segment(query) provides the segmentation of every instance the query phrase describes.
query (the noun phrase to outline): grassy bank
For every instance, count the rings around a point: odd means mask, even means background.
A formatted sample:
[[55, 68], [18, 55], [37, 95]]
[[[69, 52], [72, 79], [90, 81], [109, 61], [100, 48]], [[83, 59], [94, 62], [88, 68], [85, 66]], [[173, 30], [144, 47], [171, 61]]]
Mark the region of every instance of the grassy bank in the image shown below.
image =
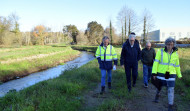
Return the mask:
[[91, 52], [95, 52], [97, 48], [97, 46], [79, 46], [75, 45], [70, 47], [76, 50], [85, 51]]
[[74, 59], [80, 52], [72, 49], [71, 47], [62, 47], [42, 46], [30, 46], [32, 47], [12, 48], [14, 49], [10, 48], [1, 49], [0, 52], [1, 52], [0, 59], [1, 64], [0, 65], [0, 81], [3, 82], [13, 79], [14, 79], [17, 77], [21, 77], [29, 74], [33, 72], [35, 72], [49, 68], [55, 66], [59, 64], [64, 64], [64, 62]]
[[[124, 69], [118, 66], [116, 71], [113, 71], [112, 76], [112, 89], [108, 92], [109, 97], [102, 99], [102, 101], [97, 101], [101, 105], [90, 107], [86, 107], [85, 104], [89, 98], [84, 98], [88, 93], [96, 89], [97, 86], [100, 82], [101, 76], [97, 60], [94, 60], [83, 66], [78, 69], [68, 70], [64, 72], [60, 77], [53, 79], [41, 82], [35, 85], [25, 89], [19, 92], [13, 92], [15, 91], [9, 93], [4, 97], [0, 99], [0, 110], [10, 110], [17, 111], [15, 110], [24, 111], [31, 111], [35, 110], [46, 111], [79, 111], [79, 110], [84, 111], [97, 111], [95, 110], [102, 111], [122, 111], [131, 109], [129, 106], [140, 107], [139, 105], [133, 104], [137, 102], [136, 100], [143, 100], [146, 94], [149, 98], [149, 94], [155, 95], [151, 92], [147, 92], [141, 85], [143, 84], [142, 67], [141, 61], [139, 64], [139, 74], [138, 78], [137, 87], [129, 94], [127, 90], [125, 74]], [[190, 66], [189, 59], [189, 55], [190, 49], [179, 49], [180, 60], [183, 79], [176, 81], [176, 86], [175, 90], [177, 95], [183, 101], [175, 101], [176, 104], [178, 104], [178, 109], [182, 109], [189, 108], [188, 104], [190, 99], [189, 98], [190, 94], [189, 89], [189, 64]], [[120, 57], [121, 48], [115, 48], [118, 55], [118, 59]], [[152, 99], [154, 97], [150, 97], [148, 100]], [[175, 100], [179, 100], [176, 96]], [[140, 101], [140, 104], [144, 104], [144, 103]], [[163, 102], [163, 104], [167, 104], [167, 102]], [[96, 98], [102, 98], [99, 96]]]
[[176, 84], [176, 86], [175, 91], [181, 95], [184, 99], [184, 100], [188, 100], [186, 101], [190, 100], [190, 48], [180, 48], [178, 52], [180, 57], [180, 62], [181, 72], [183, 77], [182, 80], [177, 79]]
[[[93, 87], [97, 84], [96, 83], [100, 81], [100, 72], [98, 68], [95, 66], [97, 65], [95, 60], [93, 61], [92, 61], [86, 65], [81, 67], [82, 68], [72, 70], [70, 71], [65, 71], [64, 74], [57, 78], [52, 80], [44, 81], [33, 86], [23, 90], [18, 93], [16, 92], [12, 92], [6, 95], [4, 98], [0, 99], [0, 110], [21, 110], [21, 111], [25, 110], [30, 111], [34, 110], [49, 111], [53, 111], [57, 110], [58, 111], [62, 110], [67, 111], [75, 110], [79, 109], [82, 105], [83, 101], [83, 99], [81, 96], [83, 91], [89, 89], [87, 88]], [[91, 69], [90, 71], [88, 70]]]

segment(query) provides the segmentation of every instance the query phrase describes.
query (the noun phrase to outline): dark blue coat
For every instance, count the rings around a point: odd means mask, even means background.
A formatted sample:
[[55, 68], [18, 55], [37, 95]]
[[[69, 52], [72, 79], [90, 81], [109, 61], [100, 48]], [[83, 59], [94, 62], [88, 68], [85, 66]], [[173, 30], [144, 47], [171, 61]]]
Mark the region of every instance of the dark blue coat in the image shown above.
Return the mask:
[[141, 52], [138, 40], [135, 40], [133, 47], [132, 48], [129, 42], [129, 40], [128, 38], [124, 44], [123, 43], [122, 49], [120, 61], [120, 65], [126, 64], [124, 65], [129, 64], [135, 64], [136, 63], [137, 64], [140, 59], [140, 54]]

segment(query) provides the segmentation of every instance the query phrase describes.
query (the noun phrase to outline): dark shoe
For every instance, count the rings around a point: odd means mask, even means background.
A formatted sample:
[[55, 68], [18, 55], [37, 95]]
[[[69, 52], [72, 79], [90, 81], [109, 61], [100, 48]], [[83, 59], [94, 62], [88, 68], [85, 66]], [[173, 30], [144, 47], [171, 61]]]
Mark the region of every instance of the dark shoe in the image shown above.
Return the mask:
[[143, 85], [145, 86], [143, 87], [148, 88], [148, 85], [146, 84]]
[[159, 102], [159, 96], [161, 95], [157, 94], [156, 94], [154, 102], [157, 103]]
[[105, 93], [105, 86], [103, 86], [102, 85], [100, 94], [103, 95], [101, 94]]
[[128, 88], [128, 92], [131, 93], [131, 88]]
[[168, 111], [173, 111], [173, 105], [170, 105], [169, 103], [168, 107]]
[[108, 88], [111, 89], [111, 82], [108, 82]]

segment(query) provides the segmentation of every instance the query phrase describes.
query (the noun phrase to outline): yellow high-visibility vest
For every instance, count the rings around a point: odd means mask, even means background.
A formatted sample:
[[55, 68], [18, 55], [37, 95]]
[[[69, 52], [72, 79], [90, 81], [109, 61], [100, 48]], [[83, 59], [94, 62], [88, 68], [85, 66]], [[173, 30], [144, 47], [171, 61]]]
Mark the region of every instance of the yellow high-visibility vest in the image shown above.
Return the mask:
[[159, 50], [158, 51], [156, 55], [152, 70], [152, 73], [155, 74], [159, 73], [161, 74], [165, 74], [167, 70], [169, 73], [170, 71], [170, 75], [173, 75], [174, 74], [178, 76], [179, 78], [182, 77], [180, 69], [179, 58], [177, 51], [175, 51], [171, 54], [168, 53], [164, 51], [164, 48]]
[[96, 56], [96, 58], [100, 57], [101, 61], [104, 61], [104, 54], [105, 56], [105, 61], [108, 61], [117, 60], [117, 55], [113, 46], [112, 45], [108, 45], [106, 49], [106, 51], [103, 46], [98, 46], [95, 56]]

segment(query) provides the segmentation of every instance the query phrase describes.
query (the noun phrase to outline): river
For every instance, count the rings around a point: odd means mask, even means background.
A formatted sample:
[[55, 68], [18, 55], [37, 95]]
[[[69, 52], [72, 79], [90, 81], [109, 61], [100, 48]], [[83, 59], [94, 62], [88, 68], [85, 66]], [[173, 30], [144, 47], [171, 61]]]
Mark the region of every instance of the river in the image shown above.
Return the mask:
[[94, 53], [84, 52], [85, 51], [81, 52], [80, 56], [73, 60], [68, 62], [65, 62], [67, 63], [63, 65], [59, 65], [40, 72], [33, 73], [25, 77], [18, 79], [9, 81], [0, 85], [0, 97], [2, 97], [6, 95], [10, 90], [14, 90], [19, 91], [23, 89], [33, 85], [42, 81], [58, 77], [64, 70], [66, 70], [74, 68], [78, 68], [87, 63], [95, 58], [93, 54]]

